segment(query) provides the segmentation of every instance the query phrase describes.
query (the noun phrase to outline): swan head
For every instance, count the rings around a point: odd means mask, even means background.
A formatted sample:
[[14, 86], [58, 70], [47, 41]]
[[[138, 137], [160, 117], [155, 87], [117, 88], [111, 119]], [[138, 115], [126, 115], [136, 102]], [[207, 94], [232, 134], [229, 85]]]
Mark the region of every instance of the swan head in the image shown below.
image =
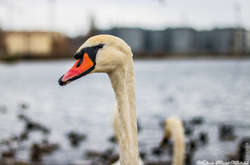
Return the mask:
[[125, 64], [130, 57], [131, 59], [132, 53], [130, 47], [122, 40], [120, 38], [110, 35], [97, 35], [90, 38], [78, 49], [74, 55], [76, 61], [72, 68], [67, 71], [58, 81], [61, 86], [65, 85], [79, 78], [91, 73], [100, 72], [109, 73], [116, 69], [116, 68]]
[[179, 132], [177, 133], [182, 134], [183, 132], [183, 125], [181, 119], [180, 119], [176, 117], [172, 117], [168, 118], [165, 122], [165, 137], [170, 138], [172, 136], [173, 132], [173, 129], [175, 132]]

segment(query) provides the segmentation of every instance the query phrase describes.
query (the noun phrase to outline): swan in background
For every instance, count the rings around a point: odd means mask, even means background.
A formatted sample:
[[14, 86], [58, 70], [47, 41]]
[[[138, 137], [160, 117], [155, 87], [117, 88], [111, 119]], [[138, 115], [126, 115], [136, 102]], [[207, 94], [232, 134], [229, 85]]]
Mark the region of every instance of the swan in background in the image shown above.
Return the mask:
[[172, 162], [171, 164], [174, 165], [182, 165], [184, 164], [185, 154], [185, 139], [184, 130], [182, 122], [179, 118], [171, 117], [172, 118], [168, 118], [165, 122], [164, 133], [163, 142], [165, 138], [166, 139], [172, 138], [174, 142], [174, 152]]
[[[113, 125], [114, 135], [117, 142], [119, 142], [119, 133], [118, 135], [119, 131], [119, 120], [118, 116], [119, 114], [117, 108], [117, 106], [115, 106], [113, 114]], [[139, 165], [144, 165], [144, 164], [141, 158], [139, 156]], [[117, 161], [111, 165], [120, 165], [120, 161], [119, 160]]]
[[81, 77], [90, 73], [94, 73], [101, 72], [107, 73], [111, 81], [112, 86], [115, 93], [116, 100], [117, 104], [118, 120], [119, 120], [118, 125], [117, 135], [119, 140], [120, 155], [120, 159], [121, 165], [138, 165], [138, 146], [137, 133], [136, 110], [135, 83], [134, 71], [133, 56], [132, 52], [130, 48], [124, 41], [117, 37], [109, 35], [97, 35], [88, 39], [76, 52], [74, 56], [76, 61], [72, 68], [61, 77], [58, 81], [61, 86], [65, 85]]

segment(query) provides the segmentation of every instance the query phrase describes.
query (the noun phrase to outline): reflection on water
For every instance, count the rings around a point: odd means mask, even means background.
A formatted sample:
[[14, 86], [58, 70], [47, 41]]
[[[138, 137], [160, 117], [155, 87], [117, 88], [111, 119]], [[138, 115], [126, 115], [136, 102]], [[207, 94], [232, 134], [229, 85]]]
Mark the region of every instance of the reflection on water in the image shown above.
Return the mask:
[[[250, 126], [250, 61], [216, 61], [210, 60], [164, 61], [135, 61], [137, 97], [137, 115], [141, 122], [143, 130], [139, 136], [140, 149], [148, 151], [159, 143], [161, 139], [162, 133], [159, 125], [159, 121], [170, 116], [178, 116], [183, 119], [187, 120], [195, 116], [203, 116], [205, 119], [205, 124], [197, 128], [197, 130], [207, 131], [209, 135], [209, 144], [197, 152], [194, 159], [202, 159], [211, 160], [224, 159], [224, 155], [232, 153], [241, 137], [245, 136], [249, 136]], [[0, 63], [0, 106], [6, 106], [6, 112], [0, 114], [0, 139], [6, 138], [21, 132], [23, 128], [23, 124], [16, 118], [16, 114], [25, 113], [33, 119], [43, 124], [51, 129], [51, 133], [48, 137], [50, 141], [60, 143], [60, 151], [56, 152], [51, 156], [46, 157], [46, 161], [57, 162], [65, 162], [82, 159], [84, 151], [88, 149], [99, 150], [105, 150], [113, 145], [107, 141], [112, 134], [112, 128], [111, 126], [113, 105], [115, 101], [113, 92], [109, 81], [107, 75], [103, 74], [97, 74], [89, 75], [78, 80], [65, 87], [60, 87], [57, 83], [58, 78], [72, 65], [72, 61], [60, 61], [56, 62], [22, 62], [11, 65]], [[236, 130], [237, 139], [233, 142], [219, 142], [218, 137], [218, 125], [224, 123], [228, 123], [236, 126]], [[72, 148], [70, 144], [67, 140], [67, 133], [73, 130], [87, 135], [87, 139], [77, 148]], [[28, 159], [26, 152], [30, 144], [40, 140], [40, 133], [31, 134], [31, 140], [25, 143], [23, 152], [20, 152], [18, 156], [23, 159]], [[24, 102], [29, 104], [29, 108], [21, 110], [19, 104]]]

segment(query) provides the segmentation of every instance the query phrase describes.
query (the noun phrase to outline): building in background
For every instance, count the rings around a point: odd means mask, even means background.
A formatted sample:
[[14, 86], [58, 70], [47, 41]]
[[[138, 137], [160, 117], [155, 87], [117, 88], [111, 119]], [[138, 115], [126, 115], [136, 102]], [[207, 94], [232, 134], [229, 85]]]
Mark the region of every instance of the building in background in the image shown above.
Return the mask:
[[117, 36], [126, 41], [131, 47], [136, 56], [176, 56], [180, 55], [191, 56], [202, 56], [203, 54], [207, 56], [215, 56], [219, 55], [230, 56], [243, 56], [250, 53], [250, 32], [241, 28], [229, 28], [200, 31], [190, 28], [170, 28], [163, 30], [159, 30], [155, 31], [137, 28], [129, 28], [118, 27], [106, 30], [90, 30], [90, 33], [84, 36], [80, 36], [73, 38], [69, 38], [57, 32], [43, 32], [35, 31], [31, 32], [13, 31], [0, 31], [0, 57], [8, 57], [12, 58], [19, 57], [38, 57], [47, 58], [72, 57], [75, 51], [86, 39], [96, 34], [109, 34]]
[[245, 47], [246, 41], [244, 36], [246, 35], [246, 31], [243, 29], [224, 28], [226, 29], [216, 29], [208, 31], [201, 31], [197, 32], [197, 53], [216, 54], [242, 54], [247, 53]]
[[250, 31], [246, 31], [245, 40], [246, 40], [246, 44], [245, 49], [246, 47], [246, 53], [250, 54]]
[[18, 57], [23, 56], [28, 57], [33, 56], [42, 57], [61, 56], [65, 56], [70, 53], [71, 53], [72, 46], [70, 40], [62, 34], [54, 32], [45, 32], [35, 31], [31, 32], [13, 31], [6, 31], [8, 32], [4, 32], [3, 39], [2, 41], [4, 46], [4, 55], [10, 57]]
[[144, 40], [145, 42], [145, 36], [144, 31], [143, 29], [135, 28], [112, 28], [114, 29], [104, 30], [100, 30], [99, 33], [102, 34], [111, 34], [117, 36], [118, 36], [127, 42], [131, 47], [133, 51], [139, 53], [144, 51], [145, 45]]
[[166, 30], [169, 38], [168, 48], [170, 48], [166, 51], [170, 53], [181, 54], [185, 53], [188, 54], [195, 53], [196, 51], [196, 33], [197, 33], [194, 29], [188, 28], [177, 28], [175, 29], [168, 29]]
[[1, 29], [0, 27], [0, 58], [4, 53], [5, 49], [4, 42], [3, 37], [4, 39], [4, 33]]
[[158, 31], [147, 30], [135, 28], [115, 28], [107, 30], [100, 30], [98, 34], [108, 34], [115, 35], [125, 40], [132, 48], [134, 52], [139, 53], [144, 53], [146, 56], [148, 53], [157, 55], [158, 54], [188, 54], [186, 55], [195, 54], [207, 54], [205, 55], [214, 54], [212, 55], [221, 54], [245, 54], [249, 53], [249, 32], [244, 29], [238, 28], [233, 28], [215, 29], [207, 31], [198, 31], [194, 29], [190, 28], [169, 28], [164, 30]]
[[153, 31], [151, 30], [145, 30], [144, 32], [145, 36], [144, 45], [144, 49], [145, 53], [154, 53], [158, 55], [158, 54], [163, 55], [168, 49], [169, 42], [169, 38], [167, 38], [164, 30]]

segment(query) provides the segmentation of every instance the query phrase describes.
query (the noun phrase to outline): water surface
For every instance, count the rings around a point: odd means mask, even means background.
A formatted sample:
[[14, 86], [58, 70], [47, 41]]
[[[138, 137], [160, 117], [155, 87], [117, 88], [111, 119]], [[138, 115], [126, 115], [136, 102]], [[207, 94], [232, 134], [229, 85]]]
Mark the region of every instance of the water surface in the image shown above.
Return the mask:
[[[249, 136], [250, 126], [250, 60], [233, 61], [229, 60], [162, 60], [160, 61], [135, 61], [137, 101], [137, 115], [141, 122], [143, 130], [139, 137], [140, 149], [148, 151], [160, 142], [162, 135], [162, 131], [159, 126], [159, 120], [172, 116], [177, 116], [183, 119], [188, 120], [195, 116], [203, 116], [205, 120], [205, 124], [197, 129], [209, 132], [209, 144], [198, 151], [194, 159], [219, 160], [225, 159], [224, 155], [234, 152], [238, 141], [244, 136]], [[18, 134], [23, 128], [22, 123], [17, 119], [16, 114], [22, 113], [18, 104], [25, 102], [29, 104], [29, 108], [24, 112], [33, 119], [51, 128], [51, 134], [47, 137], [53, 142], [60, 143], [61, 149], [50, 156], [47, 156], [45, 160], [49, 162], [69, 162], [83, 159], [84, 152], [88, 149], [91, 150], [105, 150], [113, 145], [106, 140], [112, 135], [112, 116], [113, 106], [115, 102], [111, 85], [107, 75], [103, 74], [93, 74], [82, 78], [64, 87], [58, 85], [57, 80], [66, 70], [70, 68], [74, 61], [35, 62], [20, 62], [16, 64], [8, 64], [0, 63], [0, 105], [6, 106], [8, 110], [6, 114], [0, 114], [0, 139], [4, 139], [12, 135]], [[224, 123], [236, 125], [236, 134], [239, 136], [235, 142], [219, 142], [218, 137], [218, 125]], [[75, 149], [70, 146], [67, 140], [66, 133], [72, 130], [75, 130], [88, 135], [87, 141], [83, 142], [81, 146]], [[30, 141], [25, 143], [23, 151], [18, 153], [19, 158], [24, 159], [28, 159], [27, 151], [31, 142], [38, 142], [42, 139], [40, 133], [33, 133]]]

